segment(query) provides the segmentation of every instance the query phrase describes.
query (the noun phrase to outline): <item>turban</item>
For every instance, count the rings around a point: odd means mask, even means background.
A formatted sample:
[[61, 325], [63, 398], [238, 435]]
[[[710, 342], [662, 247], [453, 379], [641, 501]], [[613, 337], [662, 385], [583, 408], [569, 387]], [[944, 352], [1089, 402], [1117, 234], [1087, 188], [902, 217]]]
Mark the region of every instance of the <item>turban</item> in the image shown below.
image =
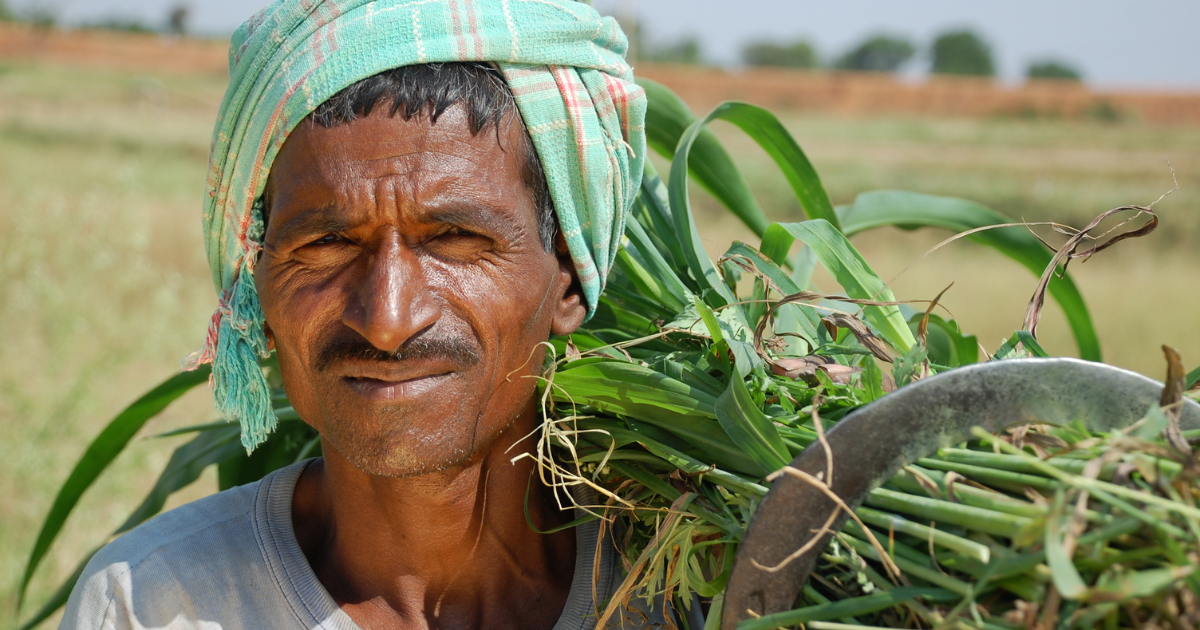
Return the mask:
[[277, 0], [239, 28], [229, 45], [230, 82], [217, 118], [210, 157], [204, 213], [204, 243], [219, 301], [203, 348], [185, 360], [185, 370], [211, 362], [215, 406], [225, 418], [242, 423], [242, 442], [249, 451], [262, 442], [276, 424], [268, 386], [258, 361], [269, 356], [253, 274], [264, 231], [262, 197], [272, 162], [292, 129], [329, 98], [358, 81], [390, 69], [415, 64], [466, 61], [493, 62], [505, 78], [543, 167], [551, 197], [591, 315], [594, 310], [623, 234], [625, 217], [639, 188], [645, 155], [645, 96], [623, 58], [628, 42], [613, 18], [602, 18], [588, 5], [570, 0]]

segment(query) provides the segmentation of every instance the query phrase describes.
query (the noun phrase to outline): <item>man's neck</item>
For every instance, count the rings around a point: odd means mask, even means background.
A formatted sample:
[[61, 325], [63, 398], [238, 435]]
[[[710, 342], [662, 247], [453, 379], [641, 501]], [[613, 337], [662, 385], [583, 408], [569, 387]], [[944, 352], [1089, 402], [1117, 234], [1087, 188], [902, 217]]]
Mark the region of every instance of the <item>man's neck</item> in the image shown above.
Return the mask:
[[558, 510], [550, 491], [535, 480], [529, 487], [533, 464], [528, 459], [510, 463], [519, 451], [506, 449], [529, 431], [530, 420], [510, 427], [484, 456], [461, 467], [432, 474], [401, 478], [376, 477], [359, 471], [326, 443], [324, 459], [309, 466], [299, 480], [293, 499], [292, 516], [298, 542], [319, 580], [349, 616], [362, 628], [552, 628], [564, 608], [574, 571], [575, 541], [572, 529], [552, 535], [537, 534], [528, 524], [524, 510], [527, 488], [530, 518], [540, 530], [570, 521], [571, 512]]

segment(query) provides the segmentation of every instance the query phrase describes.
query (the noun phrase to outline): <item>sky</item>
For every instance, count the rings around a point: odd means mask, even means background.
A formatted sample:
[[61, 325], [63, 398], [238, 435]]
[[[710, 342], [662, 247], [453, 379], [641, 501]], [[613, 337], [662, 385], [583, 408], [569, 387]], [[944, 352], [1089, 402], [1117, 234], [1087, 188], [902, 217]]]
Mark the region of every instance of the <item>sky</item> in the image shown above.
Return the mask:
[[[783, 42], [804, 38], [813, 43], [824, 58], [832, 58], [871, 35], [883, 32], [906, 37], [924, 49], [939, 32], [963, 26], [977, 31], [992, 45], [1002, 80], [1019, 81], [1031, 60], [1060, 59], [1081, 70], [1089, 84], [1104, 88], [1200, 90], [1200, 0], [858, 0], [843, 2], [800, 0], [593, 0], [598, 10], [605, 13], [635, 13], [652, 43], [667, 43], [693, 34], [702, 41], [709, 62], [736, 67], [741, 49], [749, 40], [770, 39]], [[181, 4], [190, 5], [192, 30], [212, 34], [227, 34], [264, 4], [264, 0], [6, 0], [16, 9], [38, 8], [55, 12], [66, 25], [115, 17], [137, 19], [150, 24], [162, 24], [171, 7]], [[921, 57], [912, 63], [907, 74], [920, 75], [928, 60]]]

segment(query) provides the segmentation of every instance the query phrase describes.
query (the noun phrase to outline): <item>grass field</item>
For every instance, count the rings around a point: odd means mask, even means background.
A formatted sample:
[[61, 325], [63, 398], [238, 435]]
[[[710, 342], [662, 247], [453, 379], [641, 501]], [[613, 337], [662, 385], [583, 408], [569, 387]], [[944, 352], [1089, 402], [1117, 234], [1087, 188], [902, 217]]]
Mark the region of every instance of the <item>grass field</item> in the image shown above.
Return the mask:
[[[153, 75], [0, 61], [0, 331], [0, 440], [9, 447], [0, 462], [0, 629], [12, 624], [21, 569], [53, 494], [92, 437], [126, 403], [177, 368], [180, 358], [198, 346], [215, 302], [202, 250], [198, 216], [211, 124], [225, 84], [222, 75]], [[1159, 343], [1176, 345], [1191, 368], [1200, 361], [1200, 338], [1194, 331], [1200, 300], [1200, 129], [1020, 119], [971, 120], [853, 119], [808, 115], [784, 118], [811, 157], [837, 204], [864, 190], [892, 187], [974, 198], [1016, 217], [1081, 222], [1117, 204], [1148, 203], [1173, 186], [1164, 158], [1170, 158], [1182, 188], [1160, 204], [1163, 227], [1150, 238], [1129, 242], [1073, 269], [1097, 321], [1109, 361], [1161, 378]], [[918, 263], [894, 285], [901, 298], [929, 298], [954, 281], [945, 303], [988, 350], [1019, 324], [1036, 279], [1007, 259], [966, 245], [954, 245]], [[93, 488], [33, 583], [31, 602], [39, 602], [72, 569], [77, 558], [123, 520], [169, 455], [171, 443], [143, 438]], [[764, 155], [735, 133], [720, 129], [773, 218], [798, 219], [798, 208]], [[885, 278], [890, 278], [946, 234], [887, 232], [869, 234], [857, 242]], [[747, 238], [747, 232], [697, 194], [698, 211], [712, 254], [720, 254], [732, 238]], [[212, 416], [206, 392], [196, 392], [151, 425], [146, 435]], [[1072, 353], [1060, 315], [1051, 307], [1042, 334], [1051, 351]], [[213, 490], [208, 478], [187, 493], [192, 498]]]

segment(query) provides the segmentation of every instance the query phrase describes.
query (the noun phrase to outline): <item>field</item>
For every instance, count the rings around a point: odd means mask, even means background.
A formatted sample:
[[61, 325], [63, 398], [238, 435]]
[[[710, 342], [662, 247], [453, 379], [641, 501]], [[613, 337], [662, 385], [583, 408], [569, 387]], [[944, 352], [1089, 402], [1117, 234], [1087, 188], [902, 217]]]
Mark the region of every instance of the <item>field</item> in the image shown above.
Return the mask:
[[[97, 430], [128, 401], [176, 369], [181, 358], [199, 345], [215, 300], [202, 250], [198, 216], [211, 126], [224, 86], [224, 75], [213, 71], [113, 70], [50, 61], [0, 61], [0, 296], [0, 440], [9, 447], [0, 467], [0, 629], [11, 624], [21, 569], [54, 492]], [[990, 118], [853, 117], [794, 112], [783, 117], [816, 166], [836, 204], [850, 202], [858, 191], [892, 187], [973, 198], [1017, 218], [1080, 223], [1116, 205], [1149, 203], [1174, 186], [1165, 159], [1170, 158], [1181, 188], [1161, 203], [1162, 228], [1148, 238], [1125, 243], [1072, 270], [1093, 310], [1109, 362], [1162, 378], [1161, 343], [1179, 348], [1190, 368], [1200, 362], [1200, 336], [1193, 333], [1200, 300], [1200, 127], [1020, 117]], [[953, 281], [945, 302], [967, 331], [978, 333], [984, 348], [992, 349], [1019, 324], [1036, 279], [1006, 258], [957, 243], [916, 264], [893, 285], [901, 298], [929, 298]], [[77, 558], [123, 520], [169, 454], [170, 441], [142, 438], [90, 492], [33, 584], [30, 601], [39, 602], [72, 569]], [[730, 128], [719, 128], [773, 218], [798, 219], [799, 210], [764, 154]], [[870, 233], [857, 242], [884, 278], [890, 278], [947, 234]], [[699, 215], [713, 255], [747, 233], [698, 193]], [[147, 435], [212, 417], [206, 391], [190, 396], [150, 426]], [[1052, 352], [1072, 353], [1060, 314], [1051, 306], [1041, 335]], [[187, 494], [191, 499], [213, 490], [213, 479], [205, 479]]]

